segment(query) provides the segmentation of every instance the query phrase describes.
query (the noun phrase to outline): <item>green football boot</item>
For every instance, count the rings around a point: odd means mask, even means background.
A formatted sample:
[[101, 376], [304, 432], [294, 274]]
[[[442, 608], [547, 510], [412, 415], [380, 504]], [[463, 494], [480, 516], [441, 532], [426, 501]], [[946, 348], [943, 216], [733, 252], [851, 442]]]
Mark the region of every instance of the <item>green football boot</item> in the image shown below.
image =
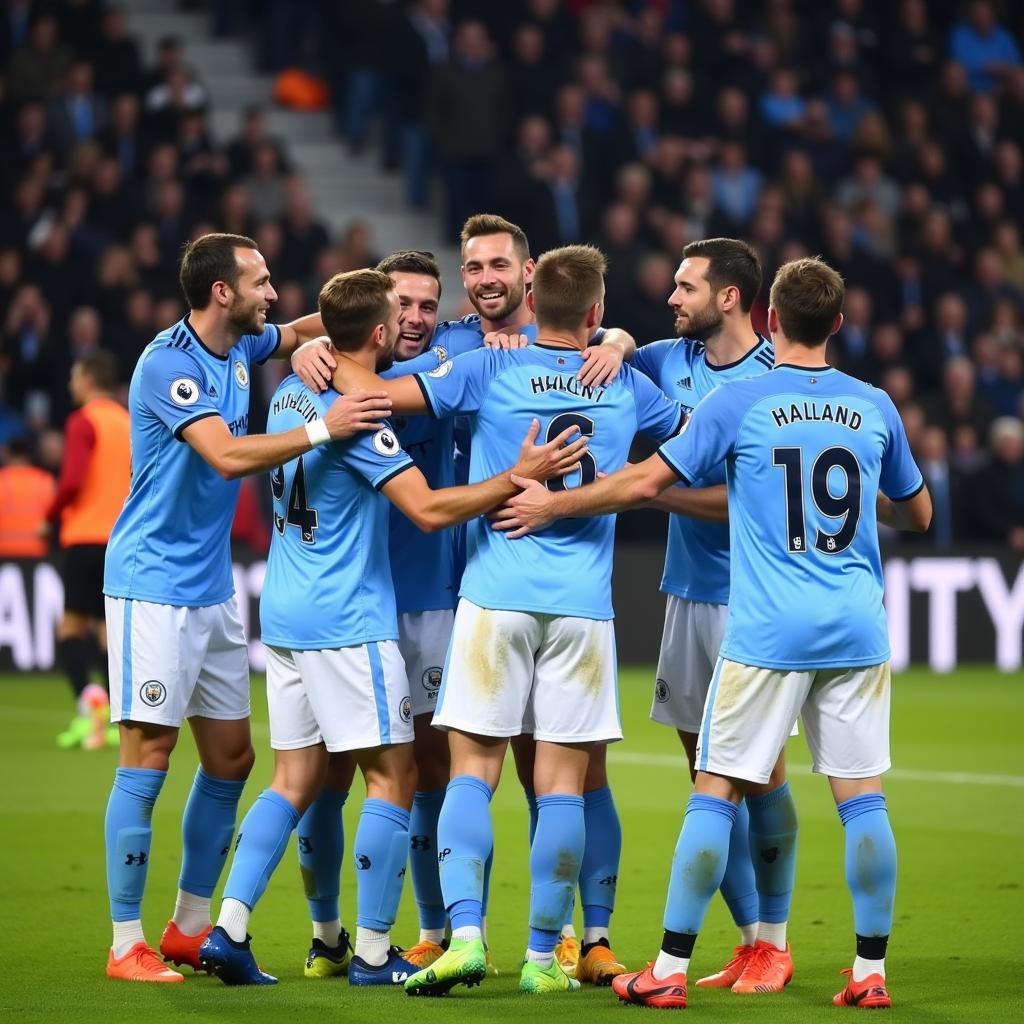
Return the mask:
[[412, 996], [424, 995], [431, 996], [445, 996], [450, 989], [460, 984], [472, 987], [480, 984], [487, 972], [486, 953], [481, 939], [467, 940], [452, 939], [448, 950], [428, 967], [414, 974], [404, 982], [406, 993]]
[[531, 961], [524, 962], [521, 973], [519, 988], [519, 992], [536, 995], [563, 992], [574, 992], [580, 990], [580, 983], [566, 974], [555, 959], [548, 967], [544, 968]]

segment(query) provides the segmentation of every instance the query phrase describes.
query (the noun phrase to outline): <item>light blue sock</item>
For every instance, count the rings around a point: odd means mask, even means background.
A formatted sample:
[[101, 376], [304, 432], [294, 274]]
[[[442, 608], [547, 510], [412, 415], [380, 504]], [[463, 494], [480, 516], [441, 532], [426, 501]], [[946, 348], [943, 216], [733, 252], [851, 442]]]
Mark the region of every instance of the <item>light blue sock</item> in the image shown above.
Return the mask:
[[528, 948], [533, 951], [540, 953], [552, 953], [556, 946], [560, 935], [560, 931], [553, 931], [549, 929], [542, 929], [531, 927], [529, 935]]
[[357, 926], [388, 932], [394, 923], [401, 897], [409, 846], [409, 811], [383, 800], [370, 798], [364, 801], [353, 845], [353, 850], [357, 871]]
[[747, 797], [749, 816], [750, 856], [756, 876], [759, 906], [758, 920], [770, 923], [788, 922], [795, 877], [798, 824], [795, 805], [788, 782], [766, 794]]
[[582, 796], [556, 794], [538, 797], [538, 822], [530, 857], [531, 888], [530, 921], [531, 931], [554, 932], [556, 939], [568, 917], [577, 886], [586, 838], [584, 818], [584, 800]]
[[183, 853], [182, 867], [178, 885], [181, 890], [206, 898], [211, 898], [231, 848], [239, 800], [246, 780], [226, 780], [209, 776], [199, 766], [182, 817]]
[[[452, 920], [452, 928], [470, 925], [480, 928], [480, 920], [468, 919], [483, 911], [480, 905], [483, 895], [486, 864], [493, 847], [493, 828], [490, 810], [491, 788], [477, 776], [459, 775], [449, 782], [438, 822], [438, 837], [440, 878], [445, 905]], [[452, 907], [465, 901], [475, 904], [475, 908], [460, 906], [460, 926], [452, 915]]]
[[271, 789], [266, 789], [259, 796], [242, 821], [230, 872], [224, 890], [224, 897], [238, 900], [253, 909], [267, 887], [270, 877], [280, 861], [300, 817], [297, 809], [282, 795]]
[[689, 798], [686, 815], [674, 853], [664, 919], [664, 928], [670, 931], [695, 935], [699, 932], [709, 903], [721, 884], [726, 869], [731, 832], [737, 816], [737, 806], [726, 800], [694, 792]]
[[584, 927], [607, 928], [614, 908], [622, 842], [621, 825], [611, 790], [608, 786], [584, 794], [585, 847], [580, 872], [579, 889], [583, 912]]
[[344, 828], [342, 810], [349, 792], [325, 787], [299, 820], [296, 830], [298, 842], [298, 856], [304, 889], [312, 922], [329, 922], [340, 919], [340, 880], [344, 851]]
[[749, 837], [749, 814], [745, 800], [738, 805], [736, 820], [732, 829], [727, 864], [720, 890], [736, 925], [741, 928], [753, 924], [758, 920], [759, 904], [754, 868], [751, 859], [751, 849]]
[[530, 788], [524, 788], [524, 795], [526, 799], [528, 810], [528, 833], [529, 843], [532, 848], [533, 841], [536, 832], [538, 811], [537, 806], [537, 799], [535, 791]]
[[141, 905], [148, 869], [152, 832], [150, 827], [153, 807], [166, 777], [167, 772], [148, 769], [117, 768], [105, 815], [106, 874], [112, 921], [129, 921], [141, 918]]
[[845, 870], [854, 905], [854, 923], [857, 936], [868, 938], [889, 936], [892, 927], [897, 871], [897, 851], [887, 811], [885, 796], [881, 793], [869, 793], [848, 799], [836, 806], [845, 830]]
[[409, 826], [410, 840], [409, 856], [414, 893], [419, 913], [419, 922], [421, 929], [439, 930], [445, 927], [447, 917], [440, 882], [437, 847], [437, 823], [445, 796], [445, 789], [428, 791], [417, 791], [414, 796]]

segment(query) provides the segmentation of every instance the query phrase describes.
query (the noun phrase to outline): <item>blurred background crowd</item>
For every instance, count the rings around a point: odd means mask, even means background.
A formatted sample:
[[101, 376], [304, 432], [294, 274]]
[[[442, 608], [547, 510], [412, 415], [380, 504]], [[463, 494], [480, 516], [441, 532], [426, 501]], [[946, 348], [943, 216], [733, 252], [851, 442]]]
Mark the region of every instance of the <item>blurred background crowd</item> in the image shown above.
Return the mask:
[[[454, 240], [465, 216], [487, 209], [522, 224], [535, 251], [584, 239], [609, 255], [606, 321], [629, 329], [641, 344], [671, 334], [666, 302], [681, 249], [689, 240], [717, 235], [743, 236], [761, 252], [766, 280], [789, 258], [819, 252], [844, 275], [848, 288], [845, 325], [830, 347], [834, 364], [887, 390], [900, 410], [936, 504], [929, 544], [980, 539], [1024, 550], [1024, 66], [1021, 56], [1024, 4], [979, 0], [513, 0], [499, 4], [453, 0], [214, 0], [187, 4], [210, 11], [211, 32], [248, 38], [256, 65], [270, 74], [301, 66], [326, 82], [334, 129], [355, 153], [374, 147], [384, 171], [403, 175], [410, 208], [436, 207], [446, 235]], [[0, 9], [0, 438], [6, 461], [30, 461], [51, 473], [59, 468], [70, 364], [99, 346], [117, 354], [123, 388], [145, 343], [185, 312], [175, 274], [182, 242], [209, 229], [250, 234], [261, 244], [280, 298], [272, 318], [285, 322], [310, 310], [327, 275], [377, 262], [372, 228], [357, 219], [337, 238], [321, 223], [285, 141], [268, 134], [263, 110], [251, 108], [226, 146], [212, 142], [203, 68], [189, 65], [187, 39], [164, 38], [153, 62], [144, 61], [120, 7], [95, 0], [3, 0]], [[766, 286], [754, 322], [764, 324]]]

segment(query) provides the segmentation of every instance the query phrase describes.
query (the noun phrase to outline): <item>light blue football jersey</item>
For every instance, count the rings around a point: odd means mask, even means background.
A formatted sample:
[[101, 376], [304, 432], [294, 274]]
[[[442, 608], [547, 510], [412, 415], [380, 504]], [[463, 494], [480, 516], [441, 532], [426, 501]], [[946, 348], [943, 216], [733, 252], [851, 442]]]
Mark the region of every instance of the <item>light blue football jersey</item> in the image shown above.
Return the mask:
[[[774, 351], [769, 341], [758, 334], [756, 345], [739, 361], [719, 366], [708, 363], [705, 345], [701, 342], [684, 338], [652, 342], [638, 349], [631, 362], [633, 368], [647, 375], [667, 394], [681, 403], [689, 414], [700, 401], [720, 384], [761, 374], [773, 367]], [[729, 529], [728, 524], [705, 522], [672, 513], [670, 519], [665, 563], [661, 591], [692, 601], [727, 605], [729, 597]], [[709, 486], [725, 482], [724, 466], [717, 466], [705, 479], [695, 482], [695, 486]]]
[[[390, 511], [389, 548], [397, 611], [401, 614], [454, 608], [456, 600], [457, 587], [454, 540], [450, 529], [424, 533], [398, 508], [392, 504]], [[454, 419], [436, 419], [430, 415], [393, 417], [391, 421], [403, 449], [413, 460], [433, 490], [453, 486], [455, 478], [454, 457]], [[418, 357], [395, 364], [380, 376], [392, 379], [425, 369], [432, 369], [446, 360], [428, 350]]]
[[[577, 377], [583, 361], [578, 351], [537, 344], [515, 351], [481, 349], [458, 357], [417, 378], [434, 416], [467, 415], [472, 427], [470, 482], [478, 482], [510, 468], [518, 459], [519, 448], [533, 418], [541, 419], [540, 441], [553, 438], [572, 425], [588, 438], [588, 453], [580, 467], [566, 478], [547, 483], [555, 489], [593, 481], [599, 471], [610, 473], [625, 466], [633, 436], [640, 431], [662, 441], [679, 429], [683, 411], [647, 378], [625, 367], [613, 383], [597, 387], [581, 385]], [[469, 522], [467, 532], [467, 564], [459, 594], [482, 607], [607, 620], [613, 617], [610, 588], [615, 516], [561, 520], [535, 534], [512, 542], [483, 516]]]
[[889, 639], [882, 601], [883, 581], [876, 522], [876, 497], [879, 489], [895, 501], [910, 498], [924, 486], [897, 412], [886, 393], [829, 367], [811, 368], [781, 365], [765, 375], [725, 384], [710, 394], [695, 410], [682, 433], [658, 450], [666, 462], [685, 482], [705, 478], [718, 463], [725, 462], [729, 492], [732, 569], [728, 619], [720, 656], [744, 664], [777, 669], [813, 669], [879, 664], [889, 658]]
[[[459, 320], [444, 322], [438, 325], [431, 342], [430, 349], [451, 359], [483, 347], [484, 332], [480, 316], [476, 314], [471, 314]], [[469, 481], [471, 436], [471, 424], [463, 417], [457, 417], [455, 423], [455, 483], [463, 485]], [[516, 333], [522, 333], [532, 344], [536, 339], [536, 325], [532, 323], [517, 329]], [[464, 568], [465, 554], [464, 550], [455, 553], [460, 567]], [[465, 528], [456, 528], [460, 536]], [[465, 547], [457, 543], [457, 547]]]
[[[349, 439], [322, 444], [270, 474], [274, 525], [260, 605], [261, 634], [265, 644], [296, 650], [332, 649], [397, 638], [397, 618], [388, 549], [389, 503], [379, 491], [388, 481], [414, 465], [389, 425], [374, 433], [362, 432]], [[316, 396], [294, 374], [284, 379], [272, 398], [267, 432], [284, 432], [322, 417], [338, 395], [332, 388]]]
[[187, 607], [203, 607], [227, 601], [234, 593], [230, 544], [230, 531], [241, 481], [225, 481], [181, 436], [187, 426], [205, 417], [221, 416], [235, 437], [248, 431], [250, 365], [268, 360], [280, 343], [280, 330], [269, 324], [261, 335], [244, 335], [223, 357], [207, 349], [186, 317], [154, 338], [139, 357], [129, 389], [132, 471], [130, 491], [107, 545], [103, 592], [109, 596]]

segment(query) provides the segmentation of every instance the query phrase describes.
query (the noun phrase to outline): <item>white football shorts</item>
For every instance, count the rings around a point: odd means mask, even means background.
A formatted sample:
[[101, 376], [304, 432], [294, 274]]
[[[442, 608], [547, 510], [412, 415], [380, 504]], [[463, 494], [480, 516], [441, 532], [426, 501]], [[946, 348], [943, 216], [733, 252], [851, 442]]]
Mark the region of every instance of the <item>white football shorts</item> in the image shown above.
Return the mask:
[[724, 634], [728, 612], [727, 605], [691, 601], [671, 594], [667, 596], [665, 619], [650, 718], [655, 721], [695, 735], [699, 731], [705, 700]]
[[623, 738], [618, 705], [614, 621], [482, 608], [463, 598], [459, 603], [433, 725], [481, 736], [510, 737], [523, 733], [525, 722], [537, 740], [558, 743], [609, 742]]
[[765, 784], [798, 715], [802, 716], [814, 772], [828, 776], [855, 779], [880, 775], [889, 769], [890, 662], [870, 666], [792, 671], [752, 667], [720, 658], [714, 671], [698, 736], [696, 766], [699, 770]]
[[272, 749], [284, 750], [299, 749], [323, 742], [329, 752], [366, 749], [407, 742], [413, 740], [412, 709], [405, 667], [396, 642], [388, 640], [342, 648], [319, 650], [291, 650], [267, 646], [267, 689]]
[[249, 666], [247, 645], [234, 596], [222, 604], [193, 608], [153, 603], [107, 596], [105, 600], [110, 686], [111, 721], [133, 721], [176, 727], [193, 716], [222, 720], [243, 720], [250, 715]]
[[413, 716], [433, 714], [436, 708], [448, 647], [451, 639], [455, 612], [449, 609], [400, 614], [398, 618], [399, 639], [398, 645], [406, 666]]

